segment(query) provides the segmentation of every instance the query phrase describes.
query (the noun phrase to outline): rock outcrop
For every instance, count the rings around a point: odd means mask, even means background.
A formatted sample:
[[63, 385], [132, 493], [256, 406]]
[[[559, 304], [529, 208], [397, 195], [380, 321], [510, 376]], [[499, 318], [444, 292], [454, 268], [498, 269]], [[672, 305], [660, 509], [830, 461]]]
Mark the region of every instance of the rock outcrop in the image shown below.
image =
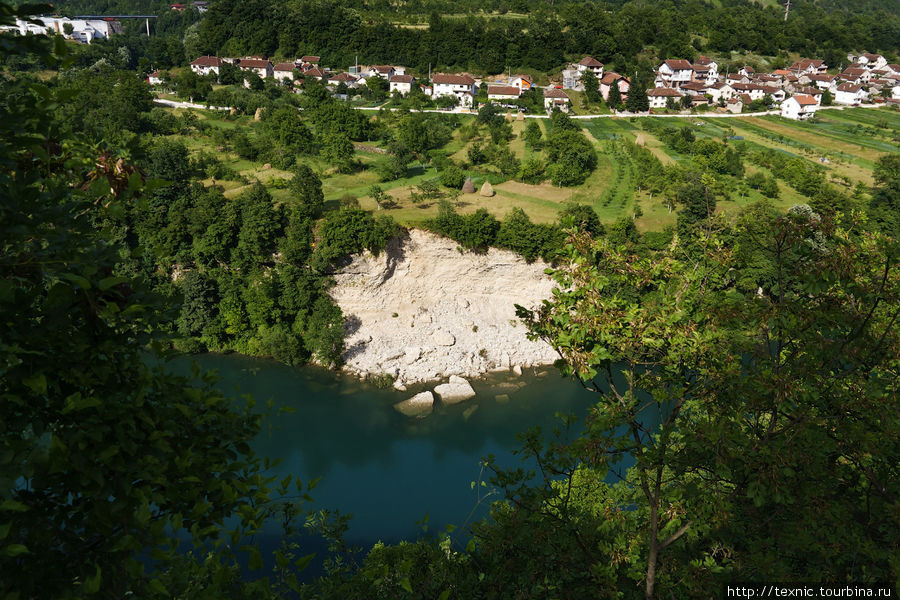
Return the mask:
[[450, 376], [475, 377], [493, 370], [551, 364], [557, 356], [547, 343], [527, 340], [525, 327], [515, 316], [515, 304], [533, 308], [550, 296], [555, 284], [543, 271], [548, 266], [540, 261], [530, 264], [514, 253], [493, 249], [483, 254], [460, 253], [457, 242], [418, 230], [411, 230], [407, 239], [391, 241], [386, 251], [377, 256], [367, 253], [353, 257], [351, 262], [337, 273], [331, 293], [347, 320], [345, 370], [359, 375], [390, 374], [400, 385], [443, 380]]
[[475, 392], [471, 385], [467, 380], [455, 375], [451, 375], [448, 383], [438, 385], [434, 389], [434, 393], [440, 397], [442, 403], [447, 404], [453, 404], [467, 400], [475, 396]]
[[404, 401], [395, 404], [394, 408], [405, 415], [413, 417], [425, 417], [433, 412], [434, 397], [431, 391], [424, 391]]

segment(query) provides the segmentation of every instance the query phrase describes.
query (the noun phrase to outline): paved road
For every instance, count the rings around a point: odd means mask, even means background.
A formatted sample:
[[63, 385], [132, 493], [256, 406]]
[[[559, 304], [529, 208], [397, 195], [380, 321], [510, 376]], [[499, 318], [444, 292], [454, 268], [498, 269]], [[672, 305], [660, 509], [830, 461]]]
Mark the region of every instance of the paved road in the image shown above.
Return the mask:
[[[747, 113], [718, 113], [656, 114], [620, 112], [613, 114], [589, 115], [570, 115], [571, 119], [584, 120], [603, 118], [625, 118], [635, 116], [651, 116], [661, 118], [735, 118], [771, 115], [780, 115], [779, 109], [759, 112]], [[153, 102], [166, 106], [180, 108], [189, 108], [222, 111], [230, 111], [231, 107], [210, 106], [188, 102], [182, 102], [156, 98]], [[416, 112], [446, 114], [475, 114], [469, 112], [440, 110], [436, 109], [425, 109], [423, 110], [410, 110]], [[821, 107], [817, 110], [844, 110], [848, 106], [830, 106], [828, 107]], [[353, 107], [358, 110], [371, 111], [381, 111], [383, 107]], [[531, 115], [525, 114], [524, 118], [539, 119], [548, 119], [549, 115]], [[862, 104], [859, 108], [877, 108], [885, 104]], [[404, 110], [397, 108], [386, 108], [391, 111]]]

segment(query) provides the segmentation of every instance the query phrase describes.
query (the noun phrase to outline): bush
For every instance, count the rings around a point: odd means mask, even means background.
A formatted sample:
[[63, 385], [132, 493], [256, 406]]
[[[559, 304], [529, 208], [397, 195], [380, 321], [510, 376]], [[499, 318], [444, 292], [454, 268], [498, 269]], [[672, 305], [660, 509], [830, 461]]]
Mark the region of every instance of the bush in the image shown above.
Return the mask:
[[466, 176], [462, 169], [455, 165], [449, 165], [440, 173], [440, 180], [441, 184], [449, 188], [457, 190], [460, 190], [465, 181]]

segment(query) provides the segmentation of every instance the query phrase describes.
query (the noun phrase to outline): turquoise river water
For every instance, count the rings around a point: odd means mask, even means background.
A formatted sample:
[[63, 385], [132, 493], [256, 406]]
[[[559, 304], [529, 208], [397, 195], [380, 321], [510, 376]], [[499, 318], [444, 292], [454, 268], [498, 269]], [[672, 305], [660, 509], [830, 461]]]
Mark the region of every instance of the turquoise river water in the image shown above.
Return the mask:
[[[251, 393], [260, 407], [273, 400], [276, 415], [267, 419], [254, 447], [260, 455], [281, 461], [271, 472], [282, 477], [290, 473], [304, 480], [322, 478], [312, 494], [315, 508], [327, 508], [353, 514], [346, 540], [364, 548], [379, 540], [390, 542], [418, 537], [422, 529], [415, 523], [427, 514], [431, 532], [448, 524], [463, 526], [486, 514], [487, 502], [478, 502], [491, 488], [471, 484], [488, 478], [480, 459], [493, 453], [500, 464], [512, 466], [521, 460], [511, 452], [520, 446], [516, 435], [536, 425], [548, 432], [560, 424], [557, 412], [584, 416], [595, 398], [574, 381], [562, 378], [555, 369], [528, 370], [520, 377], [505, 375], [472, 381], [477, 397], [457, 406], [437, 406], [434, 414], [422, 419], [412, 419], [394, 411], [393, 404], [407, 398], [420, 389], [405, 391], [386, 390], [323, 369], [288, 367], [275, 362], [234, 355], [207, 355], [193, 358], [204, 369], [215, 369], [221, 378], [218, 387], [230, 395]], [[186, 370], [186, 359], [180, 359], [171, 366], [176, 371]], [[286, 406], [293, 412], [276, 412]]]

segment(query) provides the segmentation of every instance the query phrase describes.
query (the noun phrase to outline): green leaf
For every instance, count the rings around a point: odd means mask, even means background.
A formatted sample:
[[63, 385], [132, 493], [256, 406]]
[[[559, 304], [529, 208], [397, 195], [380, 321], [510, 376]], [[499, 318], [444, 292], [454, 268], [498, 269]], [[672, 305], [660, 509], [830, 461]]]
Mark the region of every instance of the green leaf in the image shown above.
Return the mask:
[[260, 570], [263, 566], [263, 562], [261, 554], [258, 548], [254, 546], [255, 547], [249, 547], [249, 559], [248, 566], [250, 570]]
[[89, 280], [82, 276], [75, 274], [71, 273], [67, 273], [62, 275], [63, 278], [75, 284], [83, 289], [87, 290], [91, 288], [91, 284]]
[[30, 510], [28, 506], [18, 501], [9, 499], [4, 501], [5, 502], [0, 503], [0, 511], [4, 511], [23, 512]]
[[93, 594], [99, 591], [102, 580], [102, 574], [100, 566], [97, 566], [95, 574], [93, 576], [85, 578], [83, 585], [84, 592], [88, 594]]
[[39, 373], [30, 377], [23, 378], [23, 383], [36, 394], [47, 394], [47, 382], [46, 377], [43, 373]]
[[401, 579], [399, 583], [402, 588], [407, 591], [407, 592], [412, 593], [413, 590], [408, 577], [405, 577]]
[[25, 545], [19, 544], [11, 544], [3, 548], [3, 554], [6, 556], [11, 557], [20, 556], [18, 555], [29, 553], [28, 549]]
[[149, 584], [151, 590], [162, 596], [168, 597], [170, 595], [169, 592], [163, 583], [157, 579], [152, 579]]
[[314, 553], [304, 556], [297, 560], [294, 564], [298, 571], [302, 571], [306, 569], [312, 560], [315, 556], [315, 553]]
[[99, 281], [98, 287], [101, 291], [105, 291], [111, 288], [124, 282], [128, 281], [128, 279], [124, 277], [108, 277]]

